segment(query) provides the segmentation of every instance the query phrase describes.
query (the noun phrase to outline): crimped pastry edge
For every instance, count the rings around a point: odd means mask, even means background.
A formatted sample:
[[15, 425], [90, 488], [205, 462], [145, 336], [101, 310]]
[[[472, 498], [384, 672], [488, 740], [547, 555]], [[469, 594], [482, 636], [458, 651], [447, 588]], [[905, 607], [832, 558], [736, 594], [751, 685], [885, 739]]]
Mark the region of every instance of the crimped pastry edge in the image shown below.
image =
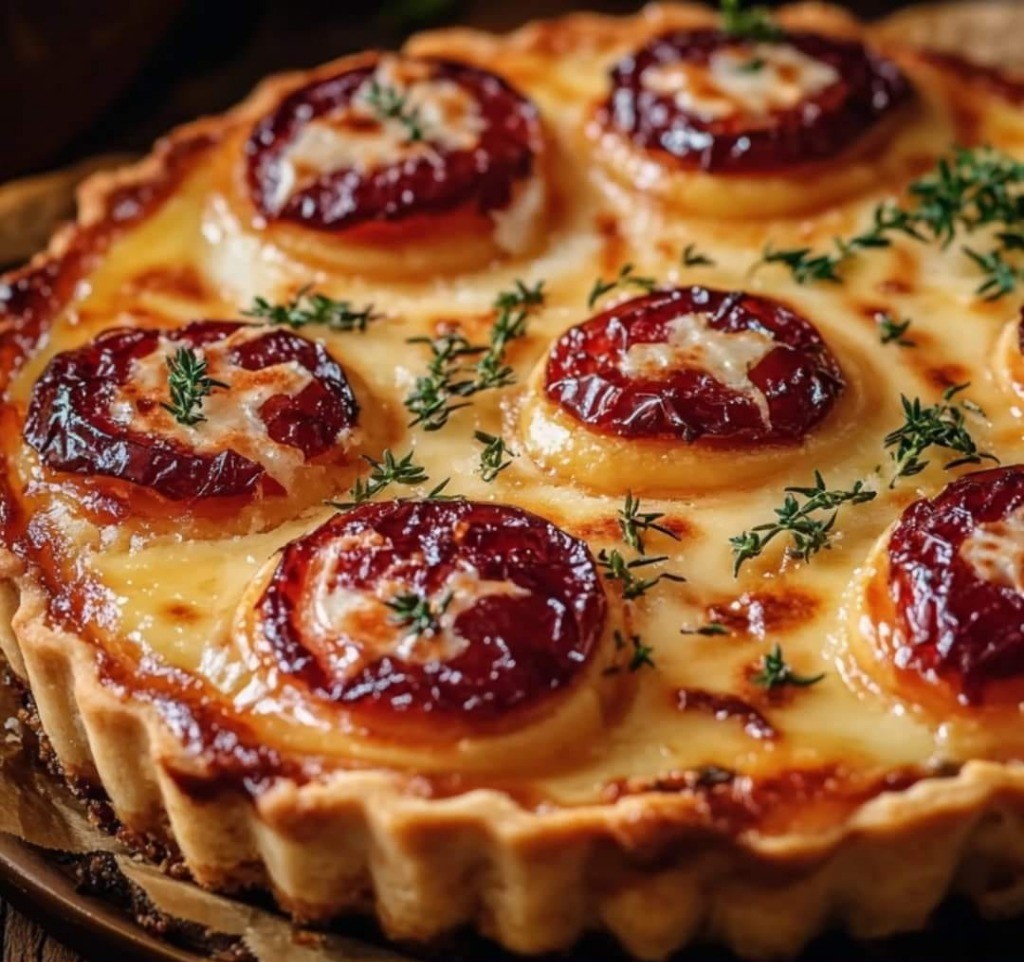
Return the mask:
[[928, 779], [902, 791], [884, 793], [861, 805], [845, 823], [823, 834], [766, 836], [748, 833], [731, 836], [699, 823], [690, 798], [646, 793], [613, 804], [549, 811], [526, 811], [500, 791], [478, 790], [451, 798], [431, 799], [404, 794], [399, 777], [383, 772], [338, 771], [301, 785], [285, 779], [253, 797], [237, 786], [200, 799], [183, 790], [169, 770], [196, 770], [198, 763], [169, 732], [151, 705], [115, 693], [99, 679], [94, 648], [84, 639], [48, 624], [44, 592], [12, 554], [0, 554], [0, 644], [13, 670], [31, 689], [42, 725], [68, 777], [101, 786], [128, 831], [174, 839], [196, 881], [212, 889], [271, 888], [281, 906], [298, 919], [319, 921], [347, 913], [374, 913], [392, 938], [426, 942], [469, 925], [515, 952], [538, 953], [568, 948], [587, 932], [607, 931], [638, 959], [660, 960], [693, 941], [721, 942], [746, 959], [790, 957], [821, 931], [838, 926], [863, 939], [920, 929], [947, 893], [965, 893], [985, 915], [1002, 916], [1024, 912], [1024, 766], [971, 761], [954, 777]]
[[[608, 805], [530, 812], [499, 791], [479, 790], [440, 800], [407, 794], [401, 777], [385, 772], [336, 772], [302, 784], [283, 779], [254, 797], [239, 785], [204, 799], [189, 795], [169, 771], [201, 771], [201, 763], [176, 740], [151, 706], [115, 692], [99, 678], [96, 650], [86, 639], [49, 624], [43, 587], [15, 556], [0, 548], [0, 649], [33, 695], [42, 724], [68, 779], [101, 786], [128, 830], [174, 840], [199, 884], [221, 890], [268, 886], [298, 920], [320, 920], [344, 913], [374, 913], [393, 938], [428, 941], [467, 924], [516, 952], [537, 953], [567, 948], [589, 931], [608, 931], [637, 958], [657, 960], [694, 941], [718, 941], [750, 960], [790, 957], [819, 932], [837, 925], [864, 939], [923, 928], [932, 910], [951, 892], [964, 893], [988, 916], [1024, 913], [1024, 765], [971, 761], [952, 777], [927, 779], [903, 790], [881, 794], [862, 804], [846, 822], [825, 833], [765, 837], [752, 833], [729, 835], [701, 823], [693, 797], [639, 794]], [[91, 177], [79, 190], [79, 221], [57, 232], [48, 248], [6, 283], [62, 258], [82, 231], [108, 222], [116, 190], [166, 178], [174, 148], [220, 135], [234, 123], [257, 113], [309, 72], [271, 76], [233, 111], [177, 129], [139, 164]], [[789, 16], [828, 17], [840, 28], [845, 12], [806, 3]], [[644, 11], [651, 18], [705, 9], [668, 5]], [[606, 29], [609, 18], [576, 14], [574, 25]], [[311, 73], [335, 69], [339, 60]]]

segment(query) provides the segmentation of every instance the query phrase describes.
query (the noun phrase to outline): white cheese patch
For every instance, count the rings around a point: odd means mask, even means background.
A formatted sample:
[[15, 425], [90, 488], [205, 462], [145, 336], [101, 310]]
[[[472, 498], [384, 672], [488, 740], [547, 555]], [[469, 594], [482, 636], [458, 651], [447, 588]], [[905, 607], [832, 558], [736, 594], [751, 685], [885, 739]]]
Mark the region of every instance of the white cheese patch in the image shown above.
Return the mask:
[[713, 53], [706, 65], [680, 61], [648, 67], [640, 78], [646, 89], [659, 94], [672, 96], [680, 109], [707, 122], [744, 114], [760, 118], [774, 111], [792, 109], [804, 100], [817, 95], [840, 79], [839, 73], [831, 66], [805, 54], [791, 44], [756, 44], [726, 47]]
[[978, 525], [961, 545], [960, 554], [980, 580], [1024, 594], [1024, 508], [1019, 508], [1003, 520]]
[[668, 322], [669, 336], [666, 342], [634, 344], [627, 350], [619, 369], [630, 378], [659, 378], [672, 371], [691, 369], [703, 370], [723, 385], [750, 398], [758, 406], [765, 427], [770, 427], [770, 416], [766, 397], [749, 376], [749, 372], [778, 345], [775, 340], [765, 333], [755, 330], [727, 332], [709, 326], [710, 315], [703, 313], [686, 313]]
[[[227, 388], [217, 388], [203, 400], [201, 412], [206, 419], [192, 426], [182, 425], [161, 404], [169, 401], [168, 360], [179, 348], [191, 346], [170, 336], [161, 336], [155, 351], [133, 362], [127, 382], [118, 389], [109, 411], [114, 421], [134, 430], [166, 437], [200, 453], [215, 454], [229, 448], [262, 465], [270, 476], [287, 489], [304, 463], [303, 453], [293, 446], [279, 444], [270, 438], [260, 412], [267, 401], [276, 396], [294, 397], [312, 382], [312, 375], [295, 361], [270, 366], [261, 370], [247, 371], [230, 363], [229, 354], [239, 345], [265, 335], [267, 330], [256, 327], [243, 327], [226, 338], [196, 351], [207, 361], [209, 377], [227, 384]], [[352, 428], [345, 428], [336, 439], [340, 444], [354, 439]]]
[[[304, 125], [279, 157], [278, 182], [269, 206], [279, 211], [293, 194], [309, 186], [322, 176], [335, 171], [351, 169], [360, 172], [418, 157], [436, 157], [438, 148], [452, 151], [473, 149], [478, 143], [485, 124], [478, 101], [450, 79], [431, 77], [429, 65], [386, 57], [380, 61], [375, 71], [342, 108], [322, 114]], [[398, 117], [382, 117], [371, 101], [374, 83], [387, 91], [392, 91], [403, 100], [402, 110], [408, 117], [413, 115], [424, 136], [419, 140], [411, 140], [409, 126]]]
[[[427, 599], [432, 610], [439, 613], [435, 630], [420, 633], [397, 621], [388, 602], [408, 591], [408, 585], [401, 580], [385, 578], [369, 589], [346, 588], [336, 584], [337, 565], [341, 555], [352, 548], [351, 543], [334, 542], [313, 562], [316, 566], [305, 603], [304, 626], [330, 650], [330, 642], [347, 636], [360, 642], [361, 653], [339, 651], [332, 667], [342, 675], [352, 670], [356, 661], [368, 662], [387, 655], [414, 664], [451, 661], [464, 653], [470, 642], [457, 631], [456, 623], [463, 613], [472, 609], [483, 598], [492, 596], [525, 597], [530, 592], [511, 581], [483, 579], [476, 568], [467, 563], [460, 564]], [[362, 536], [368, 540], [381, 538], [374, 531]]]

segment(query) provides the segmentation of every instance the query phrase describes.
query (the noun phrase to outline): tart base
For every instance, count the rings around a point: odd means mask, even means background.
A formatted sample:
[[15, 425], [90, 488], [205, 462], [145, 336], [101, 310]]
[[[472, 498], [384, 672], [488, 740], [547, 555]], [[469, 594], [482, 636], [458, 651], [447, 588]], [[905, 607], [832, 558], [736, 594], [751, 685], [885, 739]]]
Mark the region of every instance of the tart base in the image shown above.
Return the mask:
[[1024, 913], [1024, 766], [971, 762], [953, 777], [926, 779], [904, 790], [879, 794], [832, 831], [766, 836], [755, 833], [726, 834], [703, 822], [693, 795], [648, 793], [624, 798], [615, 804], [550, 811], [528, 811], [497, 791], [483, 790], [445, 799], [411, 795], [399, 774], [348, 771], [323, 774], [304, 782], [281, 777], [258, 791], [224, 779], [216, 791], [191, 792], [209, 766], [173, 739], [154, 708], [100, 683], [94, 649], [84, 640], [49, 625], [39, 584], [7, 553], [1, 560], [0, 643], [16, 677], [31, 690], [63, 775], [82, 786], [102, 786], [119, 821], [133, 837], [176, 838], [186, 866], [199, 885], [222, 891], [270, 887], [279, 905], [299, 922], [322, 922], [346, 914], [375, 914], [389, 938], [426, 943], [469, 924], [514, 952], [538, 953], [569, 948], [587, 932], [606, 928], [635, 957], [657, 961], [692, 941], [715, 940], [750, 960], [792, 955], [825, 928], [842, 927], [861, 939], [920, 929], [950, 890], [967, 895], [986, 916]]

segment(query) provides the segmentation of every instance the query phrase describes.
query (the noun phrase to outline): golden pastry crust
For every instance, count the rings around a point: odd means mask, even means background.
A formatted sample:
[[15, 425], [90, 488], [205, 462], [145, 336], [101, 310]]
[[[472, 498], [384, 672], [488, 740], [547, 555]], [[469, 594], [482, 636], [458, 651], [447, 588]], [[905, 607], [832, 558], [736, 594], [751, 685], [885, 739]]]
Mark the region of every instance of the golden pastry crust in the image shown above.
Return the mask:
[[[715, 940], [752, 959], [791, 955], [828, 925], [868, 938], [921, 927], [948, 891], [964, 892], [991, 914], [1024, 912], [1024, 777], [1017, 762], [999, 755], [998, 731], [987, 741], [959, 732], [976, 751], [944, 767], [928, 721], [908, 721], [914, 747], [887, 755], [843, 732], [835, 745], [814, 743], [816, 691], [798, 705], [757, 692], [748, 670], [760, 643], [780, 636], [806, 659], [828, 658], [819, 608], [839, 604], [837, 588], [909, 496], [897, 492], [812, 575], [747, 576], [728, 591], [701, 573], [726, 561], [718, 545], [747, 522], [742, 504], [726, 502], [712, 539], [699, 512], [662, 504], [681, 547], [672, 562], [695, 557], [677, 597], [613, 605], [598, 649], [605, 658], [615, 624], [628, 634], [676, 616], [721, 618], [739, 637], [725, 655], [706, 638], [674, 657], [665, 644], [665, 683], [642, 673], [616, 678], [621, 662], [590, 662], [583, 683], [615, 690], [587, 704], [586, 752], [559, 763], [546, 734], [528, 726], [502, 743], [513, 758], [495, 772], [487, 738], [469, 738], [463, 764], [456, 753], [428, 767], [414, 744], [392, 754], [361, 753], [323, 721], [335, 710], [318, 695], [301, 705], [317, 725], [248, 716], [223, 675], [189, 670], [171, 643], [147, 636], [145, 656], [70, 627], [55, 584], [71, 563], [0, 550], [0, 647], [30, 692], [66, 774], [106, 792], [123, 824], [176, 842], [197, 882], [216, 888], [268, 887], [296, 918], [319, 921], [346, 912], [374, 912], [393, 938], [427, 940], [469, 924], [516, 952], [537, 953], [566, 948], [588, 931], [607, 930], [638, 958], [659, 959], [694, 940]], [[463, 330], [473, 331], [495, 290], [521, 272], [549, 269], [567, 291], [513, 356], [523, 384], [555, 335], [585, 318], [578, 267], [608, 276], [633, 254], [660, 268], [679, 237], [676, 214], [643, 197], [625, 223], [620, 195], [598, 176], [586, 190], [564, 171], [565, 157], [590, 148], [586, 128], [596, 79], [623, 52], [670, 27], [709, 22], [703, 8], [671, 5], [622, 20], [584, 14], [529, 26], [504, 39], [456, 29], [414, 38], [408, 51], [495, 68], [537, 100], [542, 113], [565, 101], [549, 131], [558, 195], [546, 249], [483, 269], [459, 257], [410, 255], [439, 276], [457, 269], [469, 295], [456, 311], [451, 288], [406, 269], [385, 290], [375, 264], [351, 272], [265, 232], [243, 237], [228, 224], [240, 148], [252, 124], [298, 87], [359, 62], [347, 58], [313, 72], [270, 78], [232, 113], [178, 130], [139, 166], [91, 179], [82, 190], [80, 218], [25, 270], [4, 280], [11, 309], [0, 324], [0, 377], [9, 429], [46, 351], [41, 340], [60, 311], [74, 310], [83, 333], [58, 332], [77, 346], [104, 323], [89, 313], [124, 305], [98, 266], [130, 255], [132, 234], [154, 225], [216, 237], [205, 250], [200, 282], [134, 288], [127, 305], [180, 321], [199, 307], [227, 313], [259, 293], [291, 294], [311, 278], [335, 292], [379, 292], [393, 330], [373, 335], [365, 362], [331, 340], [402, 441], [400, 390], [408, 385], [410, 353], [396, 382], [383, 378], [380, 359], [457, 312]], [[501, 483], [500, 498], [537, 512], [595, 546], [616, 543], [615, 500], [592, 501], [521, 459]], [[852, 303], [800, 291], [798, 303], [854, 354], [877, 350], [873, 318], [887, 283], [918, 284], [924, 269], [911, 255], [895, 250], [874, 275], [868, 266]], [[87, 583], [116, 586], [121, 558], [135, 578], [194, 563], [197, 581], [216, 567], [217, 537], [197, 521], [196, 554], [181, 554], [129, 517], [130, 548], [75, 528], [95, 563]], [[679, 764], [615, 768], [639, 746], [662, 716], [630, 716], [635, 704], [662, 699], [666, 718], [699, 716], [691, 659], [746, 709], [716, 707], [684, 732]], [[237, 580], [244, 600], [262, 589], [279, 548], [324, 520], [313, 509], [269, 533], [257, 522], [227, 552], [253, 555]], [[0, 516], [32, 503], [62, 551], [75, 544], [61, 520], [26, 495], [40, 466], [11, 442], [1, 450]], [[862, 433], [843, 445], [845, 458], [870, 458], [863, 433], [882, 434], [897, 405], [888, 395], [866, 404], [859, 367], [851, 398]], [[879, 361], [920, 386], [946, 380], [955, 364], [922, 322], [926, 357]], [[541, 395], [535, 378], [532, 399], [518, 389], [489, 405], [473, 423], [522, 444], [516, 425]], [[696, 237], [731, 264], [755, 247], [760, 226], [698, 222]], [[786, 25], [856, 37], [862, 27], [836, 8], [807, 4], [784, 12]], [[932, 120], [915, 146], [926, 156], [959, 122], [941, 108], [943, 82], [927, 87]], [[855, 214], [841, 208], [781, 226], [815, 242], [844, 230]], [[439, 448], [436, 457], [480, 499], [494, 497], [467, 466], [467, 452]], [[844, 714], [869, 701], [838, 679], [822, 701]], [[208, 628], [187, 605], [175, 616], [191, 635]], [[699, 277], [737, 284], [737, 272], [712, 264]], [[906, 67], [924, 85], [931, 71], [906, 52]], [[999, 308], [974, 304], [976, 318], [1006, 322]], [[816, 465], [809, 462], [779, 472], [796, 484]], [[75, 285], [98, 278], [98, 308]], [[721, 763], [738, 755], [750, 770], [722, 773]], [[1016, 454], [1007, 420], [999, 422], [999, 441]], [[771, 717], [754, 735], [737, 718]], [[895, 723], [870, 714], [883, 742]], [[618, 754], [593, 760], [621, 730]], [[228, 581], [205, 587], [210, 598], [236, 590]], [[263, 272], [254, 280], [239, 268], [254, 257]], [[623, 480], [587, 485], [624, 494]], [[431, 305], [422, 319], [409, 304], [421, 297]], [[598, 225], [581, 240], [572, 236], [590, 218]], [[941, 468], [922, 481], [941, 486]]]

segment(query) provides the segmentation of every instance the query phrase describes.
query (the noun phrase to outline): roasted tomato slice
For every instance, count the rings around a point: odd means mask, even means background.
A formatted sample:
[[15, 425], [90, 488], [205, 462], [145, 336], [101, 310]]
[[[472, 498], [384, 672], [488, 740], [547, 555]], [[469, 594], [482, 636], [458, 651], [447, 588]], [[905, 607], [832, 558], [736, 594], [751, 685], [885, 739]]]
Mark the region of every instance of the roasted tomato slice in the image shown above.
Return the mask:
[[872, 53], [858, 42], [805, 33], [790, 33], [777, 40], [750, 42], [713, 29], [678, 31], [658, 37], [614, 66], [611, 75], [612, 92], [599, 113], [603, 123], [644, 149], [655, 150], [684, 167], [716, 173], [770, 173], [836, 156], [911, 97], [911, 85], [896, 65]]
[[336, 231], [375, 221], [391, 222], [472, 205], [482, 212], [504, 209], [510, 203], [516, 183], [530, 177], [542, 139], [539, 117], [533, 105], [497, 76], [474, 67], [447, 62], [386, 56], [377, 61], [313, 83], [291, 94], [255, 127], [247, 146], [249, 187], [256, 207], [267, 218], [296, 222], [309, 228]]
[[845, 386], [837, 360], [809, 321], [773, 300], [694, 287], [654, 293], [625, 302], [567, 331], [553, 346], [546, 367], [546, 394], [561, 408], [596, 431], [627, 438], [663, 439], [690, 442], [702, 439], [749, 443], [797, 442], [825, 418]]
[[517, 507], [459, 501], [368, 503], [336, 517], [311, 534], [289, 545], [256, 607], [255, 629], [278, 670], [299, 678], [322, 698], [338, 703], [370, 724], [431, 715], [439, 720], [490, 723], [538, 706], [570, 685], [587, 664], [599, 643], [606, 616], [606, 600], [595, 565], [586, 545], [545, 520]]
[[983, 701], [988, 685], [1024, 675], [1024, 466], [1009, 466], [966, 475], [949, 484], [935, 499], [914, 502], [903, 514], [889, 541], [889, 588], [895, 607], [900, 646], [894, 655], [899, 668], [915, 668], [924, 676], [941, 678], [954, 684], [967, 702]]
[[[177, 330], [112, 329], [83, 347], [55, 355], [33, 388], [24, 431], [25, 438], [52, 470], [113, 478], [142, 485], [176, 502], [261, 493], [283, 494], [294, 471], [306, 462], [343, 455], [358, 418], [358, 405], [342, 368], [321, 345], [289, 331], [226, 321], [199, 321]], [[207, 365], [207, 376], [227, 386], [214, 389], [192, 413], [203, 418], [190, 425], [181, 423], [165, 406], [171, 403], [169, 362], [182, 348]]]

